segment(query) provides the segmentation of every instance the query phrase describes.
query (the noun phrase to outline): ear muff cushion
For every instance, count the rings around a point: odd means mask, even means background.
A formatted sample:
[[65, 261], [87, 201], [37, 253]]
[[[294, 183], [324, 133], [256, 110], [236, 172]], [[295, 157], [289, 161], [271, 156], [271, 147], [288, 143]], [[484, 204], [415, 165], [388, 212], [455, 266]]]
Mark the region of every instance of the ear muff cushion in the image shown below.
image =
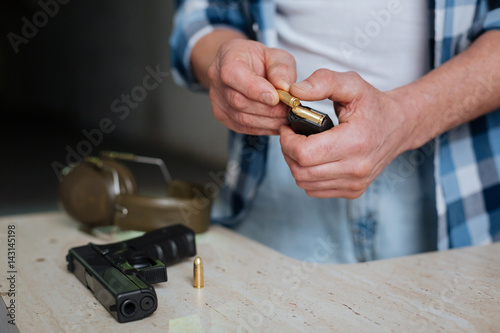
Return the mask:
[[[74, 167], [64, 176], [59, 188], [59, 196], [64, 210], [71, 216], [80, 222], [92, 226], [96, 226], [109, 225], [113, 223], [113, 217], [115, 213], [115, 202], [116, 196], [113, 186], [113, 177], [111, 172], [104, 168], [100, 168], [90, 163], [83, 162]], [[130, 171], [123, 165], [117, 162], [109, 160], [103, 160], [104, 165], [117, 171], [119, 177], [120, 189], [120, 193], [136, 193], [136, 183]]]

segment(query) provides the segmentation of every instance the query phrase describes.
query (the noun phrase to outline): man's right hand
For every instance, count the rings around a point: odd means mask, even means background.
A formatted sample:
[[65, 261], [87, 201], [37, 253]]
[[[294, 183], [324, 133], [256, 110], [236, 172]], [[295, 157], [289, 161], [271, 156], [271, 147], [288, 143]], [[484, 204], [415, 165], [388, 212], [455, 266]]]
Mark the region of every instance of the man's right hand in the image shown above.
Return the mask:
[[[293, 56], [282, 50], [269, 48], [260, 43], [240, 38], [229, 39], [217, 45], [216, 31], [206, 36], [199, 41], [193, 50], [192, 63], [199, 80], [208, 88], [214, 117], [228, 128], [240, 133], [256, 135], [278, 135], [280, 126], [287, 123], [288, 107], [280, 102], [276, 88], [288, 91], [290, 87], [296, 80], [296, 65]], [[203, 62], [207, 63], [207, 58], [213, 51], [215, 46], [217, 48], [205, 74], [203, 70]]]

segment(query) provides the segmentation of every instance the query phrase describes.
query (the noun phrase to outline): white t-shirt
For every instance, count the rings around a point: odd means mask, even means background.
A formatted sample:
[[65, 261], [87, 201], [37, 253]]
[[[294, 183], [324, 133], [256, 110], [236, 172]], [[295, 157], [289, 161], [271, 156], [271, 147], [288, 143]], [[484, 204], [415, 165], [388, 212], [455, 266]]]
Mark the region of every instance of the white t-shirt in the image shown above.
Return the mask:
[[[303, 260], [342, 263], [356, 262], [356, 250], [352, 238], [352, 222], [364, 214], [367, 207], [374, 204], [377, 208], [377, 233], [375, 239], [375, 258], [384, 258], [400, 256], [432, 249], [434, 240], [430, 235], [434, 218], [434, 202], [424, 190], [429, 189], [433, 193], [432, 176], [432, 156], [427, 157], [423, 164], [404, 173], [404, 182], [396, 184], [387, 181], [386, 172], [401, 173], [407, 165], [410, 153], [405, 153], [387, 167], [365, 194], [357, 200], [333, 199], [320, 199], [308, 197], [302, 189], [298, 188], [282, 155], [278, 137], [270, 137], [266, 175], [247, 217], [236, 229], [240, 232], [292, 257]], [[377, 88], [384, 91], [412, 82], [427, 72], [429, 66], [428, 53], [428, 14], [426, 1], [366, 0], [337, 1], [333, 0], [275, 0], [277, 4], [276, 24], [278, 36], [278, 46], [292, 54], [297, 61], [298, 81], [305, 79], [317, 69], [326, 68], [336, 71], [355, 71]], [[332, 101], [327, 100], [315, 102], [304, 102], [304, 104], [328, 113], [335, 119]], [[314, 257], [319, 253], [325, 253], [325, 244], [330, 244], [328, 256]]]
[[[427, 0], [353, 0], [347, 1], [325, 0], [275, 0], [277, 7], [276, 25], [278, 36], [278, 47], [287, 51], [295, 57], [297, 63], [298, 81], [305, 79], [320, 67], [340, 72], [354, 71], [379, 90], [386, 91], [410, 83], [425, 74], [429, 68], [429, 32]], [[324, 101], [314, 104], [317, 108], [326, 111], [332, 111], [331, 101]]]

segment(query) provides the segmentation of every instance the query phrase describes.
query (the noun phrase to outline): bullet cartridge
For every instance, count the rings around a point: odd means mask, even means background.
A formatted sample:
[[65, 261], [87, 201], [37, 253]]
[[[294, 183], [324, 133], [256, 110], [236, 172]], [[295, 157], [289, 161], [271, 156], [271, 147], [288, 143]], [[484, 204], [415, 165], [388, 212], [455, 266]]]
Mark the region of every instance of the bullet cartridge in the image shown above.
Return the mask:
[[204, 286], [204, 272], [203, 263], [200, 257], [196, 257], [194, 261], [193, 268], [193, 287], [196, 288], [203, 288]]
[[284, 103], [293, 108], [294, 107], [296, 107], [300, 105], [300, 101], [298, 98], [291, 95], [287, 92], [283, 90], [277, 89], [279, 95], [280, 101]]
[[298, 106], [296, 107], [292, 107], [292, 112], [299, 117], [307, 119], [319, 125], [322, 125], [325, 119], [325, 115], [318, 113], [311, 109], [307, 107], [302, 106]]

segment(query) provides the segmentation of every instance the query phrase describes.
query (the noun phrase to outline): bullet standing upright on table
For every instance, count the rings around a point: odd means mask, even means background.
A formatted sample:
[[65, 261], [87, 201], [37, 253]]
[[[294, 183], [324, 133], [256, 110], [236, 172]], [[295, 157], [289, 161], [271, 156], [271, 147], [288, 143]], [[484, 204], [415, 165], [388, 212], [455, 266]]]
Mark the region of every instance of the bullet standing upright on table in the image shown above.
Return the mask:
[[204, 287], [204, 272], [203, 263], [200, 257], [196, 257], [194, 261], [193, 268], [193, 287], [199, 289]]

